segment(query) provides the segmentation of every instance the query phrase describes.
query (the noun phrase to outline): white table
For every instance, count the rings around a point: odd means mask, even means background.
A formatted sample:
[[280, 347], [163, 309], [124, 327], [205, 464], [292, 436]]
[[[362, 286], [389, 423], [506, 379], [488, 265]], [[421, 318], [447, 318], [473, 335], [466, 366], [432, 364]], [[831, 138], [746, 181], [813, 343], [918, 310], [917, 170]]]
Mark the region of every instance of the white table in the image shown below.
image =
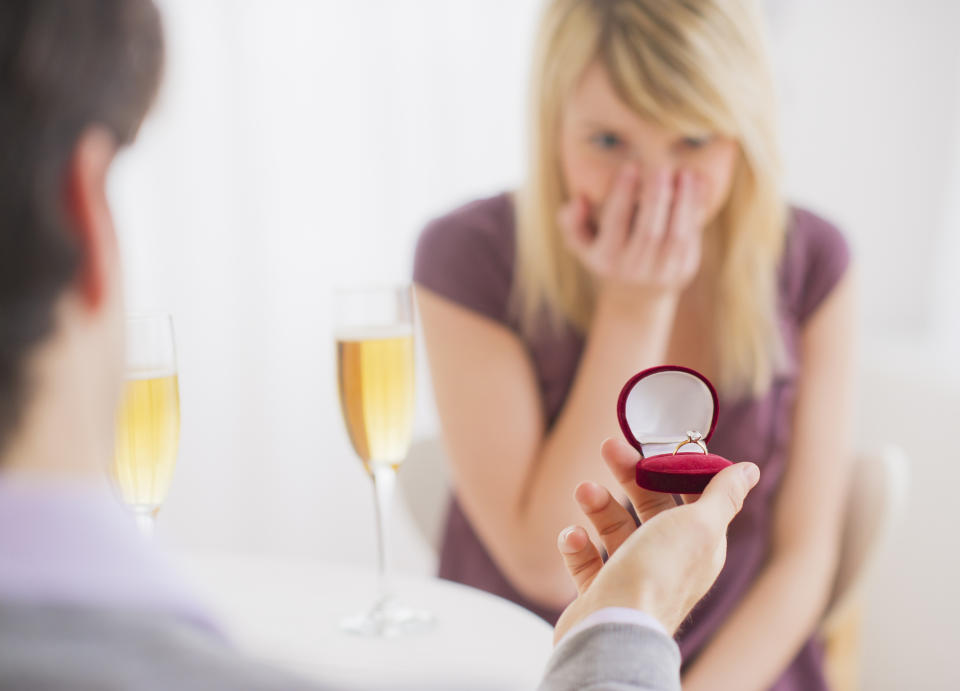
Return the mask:
[[345, 616], [359, 612], [373, 601], [376, 591], [376, 573], [369, 569], [304, 560], [286, 560], [236, 556], [194, 556], [180, 560], [183, 572], [204, 595], [236, 644], [250, 652], [334, 688], [379, 689], [535, 689], [552, 649], [552, 628], [540, 618], [505, 600], [471, 588], [441, 580], [395, 576], [394, 589], [401, 603], [431, 611], [438, 620], [429, 633], [389, 639], [364, 638], [339, 631], [338, 622]]

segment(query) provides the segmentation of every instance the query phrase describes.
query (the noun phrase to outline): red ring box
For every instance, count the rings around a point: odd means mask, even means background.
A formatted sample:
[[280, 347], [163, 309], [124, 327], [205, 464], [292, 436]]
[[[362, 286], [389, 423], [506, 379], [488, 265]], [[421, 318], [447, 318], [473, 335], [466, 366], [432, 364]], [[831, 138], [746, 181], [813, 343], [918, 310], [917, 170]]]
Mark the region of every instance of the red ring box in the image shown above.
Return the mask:
[[[621, 391], [617, 406], [619, 424], [627, 440], [642, 456], [636, 467], [636, 481], [639, 486], [652, 491], [675, 494], [700, 494], [715, 474], [733, 463], [719, 455], [702, 452], [695, 443], [688, 443], [688, 433], [699, 434], [705, 447], [712, 436], [718, 419], [719, 407], [716, 390], [707, 378], [695, 370], [678, 366], [661, 366], [645, 370], [631, 377]], [[687, 442], [681, 450], [677, 447]]]

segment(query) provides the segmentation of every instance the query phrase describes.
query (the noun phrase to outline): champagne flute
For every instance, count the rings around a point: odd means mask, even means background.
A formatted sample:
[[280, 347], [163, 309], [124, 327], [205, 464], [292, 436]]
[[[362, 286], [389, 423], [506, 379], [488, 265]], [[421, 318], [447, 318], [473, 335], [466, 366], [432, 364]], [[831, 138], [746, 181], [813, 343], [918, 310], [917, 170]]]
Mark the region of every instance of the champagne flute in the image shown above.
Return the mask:
[[335, 296], [336, 342], [339, 398], [344, 422], [353, 447], [373, 483], [378, 553], [379, 594], [371, 610], [341, 621], [342, 628], [353, 633], [372, 636], [390, 636], [428, 629], [434, 620], [430, 614], [396, 604], [391, 591], [387, 566], [387, 533], [396, 474], [410, 448], [414, 407], [414, 356], [411, 289], [407, 286], [398, 288], [372, 288], [338, 291]]
[[153, 534], [156, 516], [168, 492], [176, 462], [180, 428], [180, 414], [177, 367], [172, 319], [169, 314], [129, 316], [126, 321], [127, 344], [124, 393], [117, 419], [114, 458], [111, 467], [111, 475], [122, 499], [132, 511], [141, 530], [147, 537]]

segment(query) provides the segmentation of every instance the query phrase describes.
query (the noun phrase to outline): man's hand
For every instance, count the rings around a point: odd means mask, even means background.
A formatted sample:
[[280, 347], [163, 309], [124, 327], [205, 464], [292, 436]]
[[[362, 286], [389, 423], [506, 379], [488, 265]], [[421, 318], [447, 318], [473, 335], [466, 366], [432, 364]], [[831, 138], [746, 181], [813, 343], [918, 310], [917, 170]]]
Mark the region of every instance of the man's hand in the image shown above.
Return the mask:
[[725, 469], [716, 475], [700, 497], [685, 497], [685, 505], [675, 505], [672, 495], [650, 492], [635, 484], [635, 467], [640, 455], [623, 441], [608, 439], [601, 447], [602, 457], [631, 500], [642, 524], [638, 529], [631, 515], [606, 489], [592, 483], [583, 483], [576, 488], [575, 498], [597, 531], [610, 557], [605, 565], [599, 551], [581, 526], [572, 526], [559, 533], [558, 547], [580, 594], [563, 613], [555, 629], [555, 641], [559, 641], [570, 628], [593, 612], [608, 607], [626, 607], [640, 610], [656, 618], [671, 635], [697, 602], [704, 596], [720, 573], [726, 557], [726, 532], [729, 523], [740, 510], [746, 496], [759, 480], [759, 468], [751, 463], [739, 463]]

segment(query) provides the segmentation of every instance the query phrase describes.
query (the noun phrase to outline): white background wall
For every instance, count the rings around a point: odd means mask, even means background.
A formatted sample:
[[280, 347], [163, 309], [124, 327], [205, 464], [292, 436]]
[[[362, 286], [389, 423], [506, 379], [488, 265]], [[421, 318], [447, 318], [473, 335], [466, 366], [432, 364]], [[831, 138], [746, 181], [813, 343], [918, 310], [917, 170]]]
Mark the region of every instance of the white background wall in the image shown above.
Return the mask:
[[[415, 237], [426, 220], [460, 202], [514, 185], [521, 176], [525, 82], [537, 5], [533, 0], [296, 1], [162, 0], [169, 38], [168, 74], [161, 98], [135, 149], [122, 157], [111, 190], [121, 231], [131, 309], [162, 309], [174, 313], [180, 354], [183, 419], [180, 464], [159, 529], [166, 541], [182, 551], [244, 551], [373, 563], [371, 491], [341, 427], [333, 375], [329, 291], [337, 283], [408, 279]], [[855, 247], [862, 283], [862, 412], [857, 434], [864, 446], [897, 440], [914, 458], [911, 513], [895, 535], [873, 583], [865, 653], [865, 689], [946, 688], [960, 682], [947, 646], [960, 615], [958, 539], [951, 529], [952, 488], [960, 485], [960, 456], [951, 438], [960, 408], [960, 321], [954, 301], [960, 296], [960, 89], [960, 57], [954, 32], [960, 24], [960, 4], [944, 0], [769, 0], [774, 52], [782, 90], [784, 140], [791, 196], [838, 221]], [[407, 571], [430, 572], [432, 559], [400, 517], [397, 560]], [[418, 403], [417, 436], [433, 435], [436, 423], [425, 375]]]

